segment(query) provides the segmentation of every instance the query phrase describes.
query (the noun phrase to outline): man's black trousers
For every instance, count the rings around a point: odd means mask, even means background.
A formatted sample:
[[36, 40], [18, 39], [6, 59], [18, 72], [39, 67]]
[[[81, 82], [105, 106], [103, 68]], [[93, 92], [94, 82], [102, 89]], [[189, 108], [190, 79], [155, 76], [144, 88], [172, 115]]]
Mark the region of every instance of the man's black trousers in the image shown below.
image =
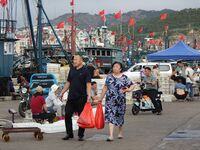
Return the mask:
[[[73, 130], [72, 117], [74, 113], [78, 113], [79, 117], [81, 113], [82, 112], [86, 102], [87, 101], [86, 98], [81, 98], [83, 99], [69, 100], [67, 101], [65, 109], [65, 121], [66, 131], [67, 135], [68, 135], [72, 136], [73, 134]], [[79, 137], [83, 137], [84, 135], [85, 128], [84, 130], [84, 128], [80, 128], [80, 126], [78, 130], [78, 135]]]

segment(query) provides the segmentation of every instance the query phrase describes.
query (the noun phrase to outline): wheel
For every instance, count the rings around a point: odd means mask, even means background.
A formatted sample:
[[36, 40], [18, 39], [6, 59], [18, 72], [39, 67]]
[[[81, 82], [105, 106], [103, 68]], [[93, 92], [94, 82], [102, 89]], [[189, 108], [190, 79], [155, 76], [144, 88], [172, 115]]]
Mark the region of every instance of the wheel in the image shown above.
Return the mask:
[[134, 105], [133, 105], [132, 109], [132, 113], [133, 115], [137, 115], [138, 114], [140, 110], [138, 106]]
[[3, 134], [3, 140], [6, 142], [8, 142], [10, 139], [9, 135], [5, 134], [4, 136]]
[[25, 113], [27, 109], [26, 107], [26, 103], [24, 102], [25, 103], [20, 103], [18, 109], [19, 113], [21, 117], [25, 118]]
[[36, 139], [40, 141], [43, 140], [43, 133], [39, 133], [36, 135]]
[[37, 138], [38, 132], [34, 132], [34, 138]]

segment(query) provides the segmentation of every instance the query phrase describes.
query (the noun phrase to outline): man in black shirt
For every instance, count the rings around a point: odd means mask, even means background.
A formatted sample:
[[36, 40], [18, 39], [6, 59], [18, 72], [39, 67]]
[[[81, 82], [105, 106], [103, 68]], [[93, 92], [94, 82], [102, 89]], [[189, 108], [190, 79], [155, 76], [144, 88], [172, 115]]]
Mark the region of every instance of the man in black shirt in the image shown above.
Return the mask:
[[[74, 67], [71, 68], [69, 73], [68, 78], [63, 90], [62, 91], [60, 96], [61, 96], [62, 99], [64, 93], [69, 89], [68, 100], [66, 104], [65, 111], [65, 118], [66, 132], [66, 136], [62, 139], [64, 140], [68, 140], [73, 137], [72, 117], [73, 113], [78, 113], [78, 115], [80, 115], [84, 107], [85, 103], [91, 99], [91, 77], [89, 72], [87, 68], [83, 64], [83, 60], [80, 55], [75, 55], [73, 59], [73, 63]], [[79, 141], [83, 141], [84, 133], [85, 129], [80, 127], [79, 128], [78, 132], [79, 140]]]

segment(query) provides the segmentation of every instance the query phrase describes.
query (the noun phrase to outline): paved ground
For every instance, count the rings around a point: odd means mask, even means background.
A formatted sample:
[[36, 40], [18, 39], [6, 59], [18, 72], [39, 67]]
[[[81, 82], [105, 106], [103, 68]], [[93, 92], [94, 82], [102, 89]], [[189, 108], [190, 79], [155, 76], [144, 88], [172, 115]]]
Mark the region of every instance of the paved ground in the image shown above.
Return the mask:
[[[9, 143], [5, 143], [0, 139], [0, 150], [13, 150], [17, 149], [22, 150], [36, 150], [34, 149], [41, 150], [80, 150], [109, 150], [113, 149], [116, 150], [186, 150], [195, 150], [200, 149], [200, 138], [193, 139], [193, 138], [190, 139], [166, 140], [166, 137], [175, 131], [184, 130], [196, 130], [200, 131], [200, 102], [198, 99], [192, 102], [181, 102], [165, 103], [163, 104], [164, 110], [163, 115], [160, 116], [154, 115], [149, 112], [141, 113], [137, 116], [133, 116], [131, 113], [131, 105], [127, 106], [126, 121], [124, 127], [124, 134], [125, 138], [121, 140], [117, 139], [109, 143], [105, 141], [106, 136], [108, 131], [107, 126], [102, 130], [90, 129], [86, 131], [85, 141], [81, 142], [77, 141], [77, 136], [75, 139], [68, 141], [62, 141], [61, 139], [66, 133], [48, 134], [44, 134], [44, 141], [36, 141], [33, 136], [28, 133], [22, 134], [11, 134], [11, 140]], [[0, 102], [0, 118], [10, 118], [6, 110], [11, 107], [17, 109], [18, 105], [18, 101], [6, 101], [4, 102]], [[116, 132], [115, 136], [118, 134]]]

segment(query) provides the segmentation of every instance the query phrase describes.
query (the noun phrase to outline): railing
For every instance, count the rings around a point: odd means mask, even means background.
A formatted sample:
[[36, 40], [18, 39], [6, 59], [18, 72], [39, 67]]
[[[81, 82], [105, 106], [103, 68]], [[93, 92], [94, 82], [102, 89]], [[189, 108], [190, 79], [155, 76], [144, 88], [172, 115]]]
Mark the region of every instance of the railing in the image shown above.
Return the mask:
[[0, 19], [0, 39], [14, 39], [15, 37], [16, 25], [16, 21], [14, 20], [10, 20]]

